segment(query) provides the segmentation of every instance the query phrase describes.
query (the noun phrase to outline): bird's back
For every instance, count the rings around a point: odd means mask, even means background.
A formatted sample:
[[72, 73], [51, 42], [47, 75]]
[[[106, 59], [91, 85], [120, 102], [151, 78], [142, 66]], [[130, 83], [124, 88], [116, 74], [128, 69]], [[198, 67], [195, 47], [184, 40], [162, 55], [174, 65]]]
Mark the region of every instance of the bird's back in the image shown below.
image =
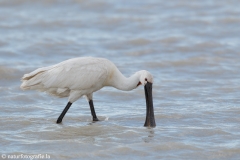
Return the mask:
[[28, 74], [25, 74], [22, 79], [22, 83], [21, 88], [24, 90], [30, 89], [49, 92], [48, 93], [56, 96], [63, 97], [69, 96], [70, 90], [80, 90], [89, 92], [93, 92], [102, 88], [106, 80], [111, 73], [115, 65], [107, 59], [102, 58], [84, 57], [79, 58], [75, 58], [67, 60], [52, 66], [40, 68]]

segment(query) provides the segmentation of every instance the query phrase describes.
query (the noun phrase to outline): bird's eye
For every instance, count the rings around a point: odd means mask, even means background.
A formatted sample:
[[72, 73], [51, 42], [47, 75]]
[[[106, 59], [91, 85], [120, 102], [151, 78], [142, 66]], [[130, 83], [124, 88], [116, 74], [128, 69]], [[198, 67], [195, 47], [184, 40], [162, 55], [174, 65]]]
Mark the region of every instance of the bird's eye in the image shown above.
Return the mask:
[[145, 81], [147, 81], [147, 78], [145, 78]]

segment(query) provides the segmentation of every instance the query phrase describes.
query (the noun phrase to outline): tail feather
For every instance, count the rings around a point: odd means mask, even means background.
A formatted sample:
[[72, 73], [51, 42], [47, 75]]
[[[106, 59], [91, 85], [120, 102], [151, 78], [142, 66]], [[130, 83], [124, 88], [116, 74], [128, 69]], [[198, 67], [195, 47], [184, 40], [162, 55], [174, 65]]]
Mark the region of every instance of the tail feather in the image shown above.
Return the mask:
[[66, 88], [51, 88], [44, 86], [43, 82], [44, 74], [51, 69], [55, 67], [56, 66], [52, 66], [48, 67], [40, 68], [30, 73], [24, 75], [21, 80], [22, 80], [22, 83], [20, 87], [23, 90], [37, 90], [42, 92], [46, 92], [51, 95], [59, 97], [68, 97], [70, 93], [70, 89]]
[[37, 86], [41, 85], [41, 78], [40, 80], [41, 75], [45, 72], [42, 72], [40, 73], [30, 77], [27, 78], [29, 79], [26, 79], [22, 80], [22, 83], [20, 87], [22, 90], [36, 89], [40, 87]]
[[41, 82], [42, 78], [41, 77], [45, 72], [54, 67], [55, 66], [48, 66], [50, 67], [45, 67], [37, 69], [34, 71], [30, 73], [24, 75], [21, 80], [22, 80], [22, 83], [20, 87], [22, 90], [37, 89], [41, 86]]

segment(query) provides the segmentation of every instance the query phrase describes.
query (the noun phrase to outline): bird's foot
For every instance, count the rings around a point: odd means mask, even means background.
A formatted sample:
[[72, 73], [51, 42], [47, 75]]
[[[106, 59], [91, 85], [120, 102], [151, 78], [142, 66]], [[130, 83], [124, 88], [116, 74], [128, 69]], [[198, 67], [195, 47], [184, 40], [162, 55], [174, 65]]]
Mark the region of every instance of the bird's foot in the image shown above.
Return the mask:
[[100, 120], [96, 117], [97, 118], [93, 118], [94, 123], [95, 121], [99, 121]]
[[58, 119], [56, 123], [58, 124], [62, 122], [62, 119]]

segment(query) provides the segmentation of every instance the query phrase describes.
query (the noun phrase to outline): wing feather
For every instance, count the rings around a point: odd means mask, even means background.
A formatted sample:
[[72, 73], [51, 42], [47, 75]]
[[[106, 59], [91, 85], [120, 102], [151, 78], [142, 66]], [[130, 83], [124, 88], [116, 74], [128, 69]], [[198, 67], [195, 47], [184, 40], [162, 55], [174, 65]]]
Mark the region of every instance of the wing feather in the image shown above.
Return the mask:
[[36, 89], [42, 91], [47, 91], [51, 88], [61, 89], [54, 92], [62, 92], [66, 90], [86, 90], [91, 88], [102, 83], [103, 84], [106, 79], [108, 75], [108, 69], [107, 65], [108, 61], [104, 59], [91, 58], [89, 57], [87, 58], [76, 58], [65, 61], [53, 66], [47, 67], [40, 69], [36, 70], [29, 74], [26, 74], [23, 78], [23, 84], [26, 89]]

